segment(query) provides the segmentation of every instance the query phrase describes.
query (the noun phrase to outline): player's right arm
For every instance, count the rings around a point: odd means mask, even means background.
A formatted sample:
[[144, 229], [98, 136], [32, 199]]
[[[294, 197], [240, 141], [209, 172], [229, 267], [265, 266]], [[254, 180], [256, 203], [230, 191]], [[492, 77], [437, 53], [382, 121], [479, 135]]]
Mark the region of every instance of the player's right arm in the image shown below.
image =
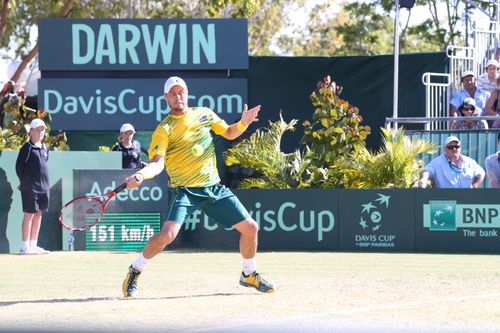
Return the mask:
[[152, 161], [146, 166], [130, 176], [125, 179], [125, 183], [127, 184], [127, 188], [133, 188], [139, 186], [146, 179], [153, 178], [162, 172], [164, 167], [164, 157], [161, 155], [155, 155]]
[[149, 157], [151, 161], [148, 165], [141, 169], [137, 171], [133, 174], [125, 179], [128, 188], [133, 188], [139, 186], [145, 179], [149, 179], [154, 177], [161, 173], [165, 165], [165, 156], [169, 141], [168, 133], [164, 126], [160, 125], [153, 133], [150, 147], [148, 151]]

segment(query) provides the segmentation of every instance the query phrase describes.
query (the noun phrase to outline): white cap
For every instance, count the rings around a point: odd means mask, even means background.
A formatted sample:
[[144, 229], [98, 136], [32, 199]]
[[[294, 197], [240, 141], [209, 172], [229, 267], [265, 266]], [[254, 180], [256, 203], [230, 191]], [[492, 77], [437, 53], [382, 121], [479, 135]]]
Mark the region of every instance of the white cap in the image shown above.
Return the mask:
[[187, 90], [187, 86], [184, 80], [179, 77], [175, 76], [172, 76], [166, 80], [164, 87], [164, 93], [168, 93], [172, 87], [177, 85], [182, 87], [186, 90]]
[[446, 139], [445, 144], [445, 145], [449, 145], [448, 144], [455, 141], [459, 143], [457, 144], [460, 144], [460, 140], [455, 136], [450, 136]]
[[463, 72], [461, 78], [462, 79], [466, 77], [467, 76], [471, 76], [475, 77], [475, 73], [474, 72], [470, 70], [467, 70]]
[[487, 62], [486, 67], [486, 68], [490, 66], [491, 65], [492, 65], [497, 68], [499, 68], [500, 66], [499, 62], [498, 61], [494, 59], [491, 59]]
[[135, 133], [135, 130], [133, 126], [129, 123], [126, 123], [122, 125], [120, 129], [120, 133], [126, 132], [129, 131], [133, 131], [131, 132]]
[[37, 118], [33, 120], [32, 120], [30, 124], [30, 129], [35, 129], [39, 127], [42, 127], [47, 128], [43, 120]]
[[464, 99], [462, 103], [464, 105], [469, 105], [474, 107], [474, 110], [476, 106], [476, 102], [474, 98], [468, 97]]

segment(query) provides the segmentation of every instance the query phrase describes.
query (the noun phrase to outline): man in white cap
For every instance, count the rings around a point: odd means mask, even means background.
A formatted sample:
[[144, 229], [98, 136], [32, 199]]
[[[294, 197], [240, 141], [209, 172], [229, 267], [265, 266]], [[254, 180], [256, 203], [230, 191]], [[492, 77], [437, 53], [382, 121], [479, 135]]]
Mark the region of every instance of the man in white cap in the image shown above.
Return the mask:
[[427, 186], [429, 180], [431, 180], [436, 188], [478, 188], [484, 180], [485, 172], [481, 166], [473, 159], [461, 154], [461, 144], [459, 139], [455, 136], [449, 136], [445, 141], [445, 149], [444, 153], [429, 162], [421, 173], [418, 187], [423, 188]]
[[49, 204], [49, 195], [50, 191], [48, 173], [48, 150], [46, 146], [42, 141], [45, 135], [46, 126], [43, 120], [36, 118], [30, 124], [30, 139], [20, 149], [16, 162], [16, 172], [20, 182], [19, 188], [21, 192], [22, 206], [24, 214], [22, 224], [22, 243], [20, 251], [21, 255], [46, 254], [50, 252], [37, 245], [43, 212], [47, 212]]
[[137, 291], [137, 281], [146, 264], [176, 238], [186, 217], [198, 208], [223, 227], [232, 227], [240, 233], [239, 249], [242, 256], [243, 269], [239, 282], [242, 286], [254, 288], [261, 292], [268, 293], [274, 291], [274, 285], [263, 278], [256, 270], [256, 257], [258, 238], [258, 225], [230, 189], [221, 184], [216, 165], [216, 156], [211, 131], [227, 139], [232, 140], [240, 136], [253, 122], [258, 121], [259, 105], [249, 109], [245, 103], [241, 119], [236, 123], [229, 125], [214, 112], [206, 107], [188, 107], [188, 88], [183, 79], [174, 76], [169, 78], [164, 84], [164, 96], [171, 110], [170, 114], [163, 119], [154, 132], [149, 150], [149, 159], [153, 162], [125, 179], [129, 189], [138, 186], [145, 180], [160, 174], [165, 166], [169, 177], [171, 192], [166, 221], [160, 232], [149, 239], [138, 259], [131, 264], [122, 286], [124, 297], [133, 297]]
[[480, 114], [483, 116], [486, 115], [485, 111], [485, 107], [488, 100], [490, 96], [490, 93], [476, 86], [476, 81], [474, 72], [468, 70], [463, 72], [461, 78], [463, 86], [463, 89], [456, 90], [453, 94], [450, 103], [450, 117], [456, 117], [458, 108], [461, 106], [465, 98], [473, 98], [476, 102], [476, 107], [477, 107], [484, 111]]

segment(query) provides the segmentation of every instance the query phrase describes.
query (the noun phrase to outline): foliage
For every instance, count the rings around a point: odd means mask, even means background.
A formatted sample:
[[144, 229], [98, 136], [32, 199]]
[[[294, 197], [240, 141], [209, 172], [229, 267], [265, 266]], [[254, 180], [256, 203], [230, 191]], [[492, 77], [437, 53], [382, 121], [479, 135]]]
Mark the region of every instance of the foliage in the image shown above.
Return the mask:
[[237, 165], [247, 168], [252, 168], [260, 175], [244, 179], [240, 185], [241, 188], [299, 188], [306, 187], [301, 180], [301, 176], [305, 169], [304, 156], [300, 151], [296, 150], [292, 153], [287, 154], [281, 151], [281, 140], [284, 133], [288, 131], [293, 131], [297, 120], [295, 119], [288, 123], [284, 121], [280, 113], [280, 119], [276, 122], [270, 122], [269, 128], [262, 130], [259, 129], [252, 134], [249, 139], [244, 139], [223, 153], [227, 167]]
[[[60, 17], [61, 11], [70, 0], [37, 0], [35, 1], [10, 1], [7, 19], [7, 27], [4, 38], [0, 39], [0, 47], [7, 48], [11, 45], [15, 46], [13, 50], [16, 58], [22, 58], [26, 56], [33, 45], [30, 45], [32, 29], [37, 26], [39, 18], [56, 18]], [[71, 18], [122, 18], [127, 17], [128, 1], [123, 0], [119, 1], [85, 0], [74, 1], [71, 10]]]
[[378, 152], [372, 153], [365, 146], [365, 140], [370, 131], [370, 127], [358, 125], [361, 120], [358, 109], [341, 99], [337, 95], [342, 89], [326, 75], [317, 85], [317, 90], [312, 93], [311, 99], [315, 108], [312, 125], [308, 120], [304, 123], [306, 130], [301, 142], [305, 147], [303, 152], [297, 149], [292, 153], [286, 154], [281, 151], [281, 138], [286, 131], [293, 131], [297, 120], [293, 120], [289, 123], [285, 122], [280, 113], [280, 120], [274, 123], [270, 122], [269, 129], [259, 130], [224, 153], [226, 166], [236, 165], [255, 170], [259, 176], [244, 179], [239, 187], [246, 188], [358, 188], [412, 188], [418, 180], [419, 174], [423, 167], [423, 161], [418, 159], [420, 154], [433, 152], [437, 149], [432, 142], [415, 138], [406, 137], [403, 128], [393, 132], [382, 128], [384, 146]]
[[376, 7], [369, 3], [363, 2], [354, 2], [343, 5], [343, 9], [348, 17], [348, 21], [337, 27], [337, 31], [343, 42], [338, 52], [339, 55], [364, 55], [389, 54], [393, 52], [394, 29], [393, 19], [385, 13], [379, 13]]
[[352, 152], [343, 158], [338, 160], [332, 166], [328, 173], [329, 177], [325, 184], [326, 187], [361, 188], [409, 188], [413, 187], [417, 184], [420, 171], [424, 168], [423, 161], [418, 159], [419, 155], [425, 153], [435, 153], [436, 147], [432, 142], [416, 138], [411, 138], [405, 135], [404, 131], [401, 127], [398, 131], [393, 131], [382, 128], [383, 138], [383, 147], [377, 152], [373, 153], [369, 151], [364, 147]]
[[107, 146], [99, 146], [98, 149], [98, 151], [105, 152], [109, 152], [111, 151], [111, 147]]
[[[13, 83], [8, 81], [0, 93], [3, 97], [0, 103], [0, 118], [2, 121], [0, 124], [0, 129], [7, 130], [4, 134], [6, 138], [1, 148], [6, 149], [16, 150], [29, 139], [29, 126], [32, 120], [36, 118], [42, 119], [45, 123], [47, 128], [44, 141], [51, 150], [69, 150], [65, 133], [60, 131], [55, 133], [51, 133], [51, 115], [42, 109], [36, 110], [30, 108], [25, 105], [25, 93], [23, 88], [14, 93], [14, 87]], [[11, 136], [17, 136], [17, 138], [11, 138]]]
[[312, 122], [308, 121], [304, 121], [304, 134], [301, 140], [301, 144], [306, 144], [310, 149], [310, 153], [313, 158], [315, 165], [319, 167], [328, 167], [339, 158], [346, 155], [351, 152], [365, 146], [365, 140], [371, 129], [367, 126], [359, 126], [362, 119], [358, 108], [350, 104], [338, 96], [341, 92], [342, 88], [335, 83], [329, 76], [325, 76], [322, 81], [318, 81], [317, 88], [311, 95], [311, 99], [312, 103], [315, 108], [312, 118]]
[[26, 135], [17, 135], [13, 133], [10, 129], [2, 129], [0, 126], [0, 151], [5, 150], [19, 150], [24, 143], [28, 140], [28, 136]]
[[329, 1], [321, 3], [316, 3], [309, 13], [307, 22], [305, 27], [301, 26], [297, 23], [291, 22], [293, 33], [286, 33], [278, 34], [277, 43], [282, 52], [286, 54], [292, 54], [296, 56], [305, 56], [309, 55], [322, 56], [328, 56], [339, 55], [339, 49], [344, 44], [342, 36], [339, 35], [337, 29], [349, 20], [344, 10], [339, 13], [335, 13], [335, 9], [337, 5]]

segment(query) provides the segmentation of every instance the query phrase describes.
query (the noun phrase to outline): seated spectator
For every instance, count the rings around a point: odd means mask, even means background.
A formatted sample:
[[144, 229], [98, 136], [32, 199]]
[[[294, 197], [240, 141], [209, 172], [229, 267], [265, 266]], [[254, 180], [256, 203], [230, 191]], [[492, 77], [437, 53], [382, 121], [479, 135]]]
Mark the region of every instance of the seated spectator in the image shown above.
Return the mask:
[[122, 169], [139, 169], [144, 167], [147, 163], [143, 162], [140, 157], [141, 150], [141, 146], [139, 141], [133, 139], [135, 132], [134, 128], [130, 123], [126, 123], [121, 126], [119, 138], [118, 137], [119, 144], [112, 148], [113, 151], [122, 151]]
[[[491, 93], [490, 97], [487, 102], [485, 108], [485, 114], [488, 115], [495, 116], [499, 116], [500, 114], [499, 92], [499, 90], [496, 90]], [[491, 123], [490, 128], [500, 128], [500, 119], [498, 120], [493, 121], [489, 122]]]
[[491, 93], [492, 92], [500, 89], [500, 84], [499, 71], [500, 65], [497, 60], [492, 59], [487, 62], [486, 68], [486, 72], [480, 75], [477, 80], [477, 86], [482, 89]]
[[490, 92], [481, 89], [476, 86], [475, 74], [471, 71], [466, 71], [462, 73], [462, 78], [463, 89], [456, 90], [453, 94], [450, 103], [450, 116], [456, 118], [458, 109], [463, 103], [464, 99], [471, 97], [476, 101], [476, 107], [484, 111], [482, 111], [481, 115], [486, 115], [484, 109], [488, 100], [490, 96]]
[[[452, 122], [451, 128], [456, 130], [469, 129], [488, 129], [488, 123], [484, 120], [457, 120]], [[476, 103], [474, 99], [469, 97], [465, 99], [461, 105], [458, 110], [458, 118], [465, 116], [465, 117], [476, 116], [480, 116], [481, 112], [480, 108], [476, 108]]]
[[[491, 155], [487, 156], [485, 160], [485, 164], [486, 174], [488, 178], [490, 187], [493, 188], [500, 188], [500, 151], [498, 151]], [[500, 146], [500, 130], [497, 136], [497, 146]]]
[[485, 176], [485, 172], [477, 162], [473, 159], [461, 154], [460, 140], [454, 136], [450, 136], [445, 141], [445, 150], [443, 154], [431, 160], [425, 167], [421, 174], [418, 183], [418, 187], [423, 188], [427, 186], [429, 180], [431, 180], [436, 188], [478, 188], [483, 181]]

